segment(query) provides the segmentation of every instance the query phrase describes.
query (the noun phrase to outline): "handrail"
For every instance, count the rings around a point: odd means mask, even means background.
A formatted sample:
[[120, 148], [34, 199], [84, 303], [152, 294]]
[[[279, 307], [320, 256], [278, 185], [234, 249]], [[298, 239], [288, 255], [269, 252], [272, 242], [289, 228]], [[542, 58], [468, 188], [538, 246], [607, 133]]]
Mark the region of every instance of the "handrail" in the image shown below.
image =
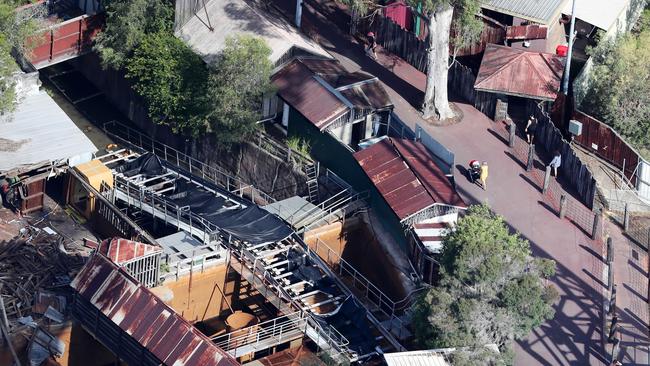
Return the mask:
[[303, 225], [299, 230], [301, 233], [310, 229], [316, 224], [328, 218], [340, 210], [343, 210], [351, 204], [367, 198], [369, 197], [366, 191], [360, 193], [356, 193], [345, 200], [334, 206], [329, 207], [327, 211], [321, 211], [318, 217]]
[[[292, 225], [301, 221], [315, 213], [325, 209], [326, 206], [334, 199], [338, 200], [342, 197], [345, 198], [347, 194], [349, 194], [348, 190], [343, 190], [338, 193], [315, 206], [303, 213], [299, 211], [296, 212], [286, 219], [287, 221], [292, 224]], [[293, 217], [298, 214], [301, 214], [298, 220]]]
[[142, 152], [152, 152], [167, 162], [178, 168], [189, 171], [190, 174], [200, 176], [228, 192], [241, 195], [246, 188], [250, 188], [252, 199], [256, 195], [269, 203], [275, 202], [276, 200], [264, 192], [245, 182], [239, 178], [231, 175], [223, 168], [217, 165], [209, 165], [157, 140], [117, 121], [111, 121], [104, 123], [103, 128], [104, 132], [111, 137], [119, 140], [123, 143], [133, 148]]

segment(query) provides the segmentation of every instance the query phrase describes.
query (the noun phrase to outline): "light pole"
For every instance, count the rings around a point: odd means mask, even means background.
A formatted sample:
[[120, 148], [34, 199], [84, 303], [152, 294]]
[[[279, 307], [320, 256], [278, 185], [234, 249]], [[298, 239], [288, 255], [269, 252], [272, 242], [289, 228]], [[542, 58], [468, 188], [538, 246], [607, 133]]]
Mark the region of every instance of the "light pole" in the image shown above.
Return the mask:
[[569, 77], [571, 64], [573, 43], [575, 37], [574, 33], [576, 14], [576, 0], [573, 0], [572, 5], [571, 20], [569, 34], [569, 41], [568, 48], [567, 57], [563, 79], [562, 87], [562, 91], [564, 95], [568, 95], [568, 91]]

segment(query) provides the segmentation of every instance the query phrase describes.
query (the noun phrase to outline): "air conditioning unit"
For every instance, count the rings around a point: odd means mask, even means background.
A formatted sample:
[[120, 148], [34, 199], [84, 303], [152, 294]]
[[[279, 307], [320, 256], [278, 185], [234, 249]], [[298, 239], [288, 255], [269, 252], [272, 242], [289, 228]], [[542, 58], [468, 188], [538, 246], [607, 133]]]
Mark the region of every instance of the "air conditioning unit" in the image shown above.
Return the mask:
[[577, 136], [581, 135], [582, 133], [582, 126], [583, 126], [581, 122], [574, 120], [570, 120], [569, 123], [569, 131], [572, 135]]

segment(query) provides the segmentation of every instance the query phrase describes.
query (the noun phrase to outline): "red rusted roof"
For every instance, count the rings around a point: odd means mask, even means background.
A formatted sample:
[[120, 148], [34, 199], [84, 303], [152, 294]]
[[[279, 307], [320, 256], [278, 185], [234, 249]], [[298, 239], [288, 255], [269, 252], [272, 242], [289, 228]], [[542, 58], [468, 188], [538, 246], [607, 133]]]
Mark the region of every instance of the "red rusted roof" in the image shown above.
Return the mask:
[[226, 366], [239, 365], [231, 356], [216, 346], [207, 338], [162, 301], [115, 264], [102, 255], [94, 254], [72, 282], [71, 286], [84, 298], [90, 302], [101, 312], [159, 359], [164, 365], [175, 366], [198, 366], [205, 365]]
[[559, 89], [564, 67], [564, 58], [553, 54], [526, 51], [504, 46], [489, 44], [486, 48], [474, 86], [476, 90], [544, 100], [555, 100]]
[[329, 123], [349, 110], [346, 105], [315, 78], [313, 72], [298, 60], [294, 60], [273, 76], [272, 81], [277, 88], [279, 96], [299, 112], [320, 130], [323, 130]]
[[98, 251], [107, 257], [117, 264], [121, 264], [142, 256], [155, 252], [162, 251], [161, 247], [156, 246], [133, 241], [121, 238], [115, 238], [111, 239], [108, 239], [101, 241]]
[[387, 138], [369, 147], [354, 154], [355, 158], [400, 220], [404, 219], [416, 213], [437, 203], [462, 207], [466, 206], [447, 177], [433, 161], [430, 154], [421, 143], [408, 140]]
[[522, 26], [508, 26], [506, 30], [506, 39], [513, 40], [527, 40], [542, 39], [546, 39], [548, 27], [541, 25], [524, 25]]

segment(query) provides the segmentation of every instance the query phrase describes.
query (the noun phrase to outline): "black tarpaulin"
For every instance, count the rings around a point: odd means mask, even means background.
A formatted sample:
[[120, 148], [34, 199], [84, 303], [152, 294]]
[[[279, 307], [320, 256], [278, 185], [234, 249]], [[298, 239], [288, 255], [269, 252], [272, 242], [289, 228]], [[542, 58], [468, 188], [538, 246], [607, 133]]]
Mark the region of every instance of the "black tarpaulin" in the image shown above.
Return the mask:
[[293, 234], [292, 230], [281, 220], [272, 214], [255, 206], [250, 206], [246, 208], [238, 210], [227, 210], [215, 215], [206, 215], [205, 218], [217, 226], [223, 231], [249, 243], [256, 244], [275, 242], [282, 240]]
[[280, 241], [290, 236], [293, 232], [285, 223], [274, 215], [256, 206], [251, 206], [244, 208], [230, 208], [226, 207], [227, 200], [200, 187], [181, 181], [177, 181], [175, 194], [168, 196], [179, 207], [189, 206], [191, 212], [210, 222], [226, 233], [241, 240], [254, 244]]
[[352, 296], [348, 296], [336, 310], [328, 314], [314, 314], [315, 318], [323, 324], [331, 325], [349, 341], [349, 348], [360, 355], [366, 355], [376, 351], [377, 342], [371, 333], [366, 311]]
[[149, 177], [163, 174], [164, 170], [162, 163], [158, 157], [152, 153], [149, 152], [142, 155], [132, 161], [126, 163], [119, 166], [114, 170], [128, 177], [140, 174], [146, 177]]

